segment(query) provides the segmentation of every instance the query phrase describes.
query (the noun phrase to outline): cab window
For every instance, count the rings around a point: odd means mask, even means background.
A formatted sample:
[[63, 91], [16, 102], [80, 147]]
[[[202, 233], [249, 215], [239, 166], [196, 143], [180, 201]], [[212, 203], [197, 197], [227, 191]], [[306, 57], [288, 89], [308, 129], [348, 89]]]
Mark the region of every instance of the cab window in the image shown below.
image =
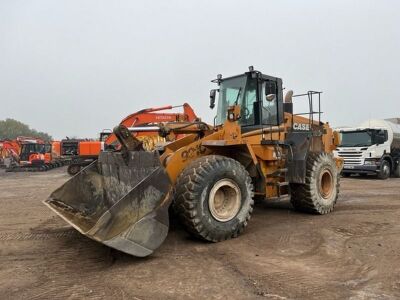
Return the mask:
[[[277, 100], [278, 102], [277, 88], [276, 83], [271, 81], [264, 81], [262, 84], [262, 91], [261, 96], [263, 100], [262, 101], [263, 105], [262, 106], [262, 123], [265, 125], [278, 125], [278, 109]], [[270, 101], [266, 99], [266, 95], [270, 95], [268, 94], [275, 94], [275, 98], [274, 99]]]
[[247, 83], [243, 99], [242, 98], [241, 109], [241, 117], [240, 124], [243, 126], [250, 125], [254, 125], [255, 123], [255, 119], [254, 104], [257, 100], [257, 81], [254, 79], [248, 79]]
[[227, 110], [229, 106], [240, 105], [241, 109], [241, 117], [239, 120], [239, 124], [242, 126], [254, 125], [255, 120], [254, 111], [254, 104], [257, 100], [257, 79], [249, 78], [245, 75], [236, 77], [227, 79], [222, 82], [220, 86], [220, 90], [219, 97], [217, 114], [216, 119], [216, 124], [222, 124], [225, 122], [227, 115]]

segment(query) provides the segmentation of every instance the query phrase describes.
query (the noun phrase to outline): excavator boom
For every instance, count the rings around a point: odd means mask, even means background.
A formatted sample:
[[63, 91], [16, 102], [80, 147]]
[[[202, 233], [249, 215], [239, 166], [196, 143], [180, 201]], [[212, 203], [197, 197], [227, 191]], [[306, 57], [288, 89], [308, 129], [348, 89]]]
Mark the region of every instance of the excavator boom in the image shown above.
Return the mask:
[[[182, 105], [175, 106], [169, 105], [160, 107], [144, 109], [129, 115], [122, 120], [119, 124], [127, 127], [131, 127], [146, 126], [150, 124], [158, 124], [164, 122], [193, 122], [199, 119], [198, 118], [193, 109], [187, 102]], [[105, 136], [105, 138], [100, 138], [100, 141], [83, 141], [77, 142], [76, 150], [77, 154], [74, 158], [73, 162], [68, 166], [68, 172], [71, 176], [77, 174], [81, 169], [83, 167], [87, 166], [97, 158], [102, 150], [111, 148], [114, 149], [118, 149], [120, 145], [114, 132], [106, 133], [102, 131], [101, 136]], [[159, 137], [157, 130], [147, 131], [137, 131], [133, 134], [140, 139], [141, 139], [146, 149], [153, 149], [157, 143], [164, 142], [164, 138]], [[164, 112], [167, 110], [171, 110], [182, 106], [184, 112]], [[178, 139], [184, 135], [178, 135], [173, 138]]]
[[[131, 114], [123, 119], [120, 123], [120, 125], [124, 125], [126, 127], [134, 127], [143, 125], [148, 124], [155, 124], [163, 122], [192, 122], [198, 119], [192, 108], [188, 103], [184, 103], [183, 105], [175, 106], [170, 105], [161, 107], [153, 108], [147, 108]], [[110, 145], [114, 144], [117, 140], [115, 134], [110, 134], [104, 141], [106, 145]], [[183, 113], [171, 113], [161, 112], [159, 111], [171, 110], [179, 107], [183, 107]], [[157, 135], [157, 131], [140, 133], [137, 135]]]

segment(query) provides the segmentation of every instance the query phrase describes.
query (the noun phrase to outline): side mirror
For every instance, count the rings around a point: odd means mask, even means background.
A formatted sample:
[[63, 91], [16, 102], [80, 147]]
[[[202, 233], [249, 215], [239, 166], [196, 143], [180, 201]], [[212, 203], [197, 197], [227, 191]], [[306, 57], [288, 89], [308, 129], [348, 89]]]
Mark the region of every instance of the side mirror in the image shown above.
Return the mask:
[[216, 89], [212, 89], [211, 91], [210, 89], [210, 106], [209, 106], [212, 110], [215, 106], [215, 102], [216, 92], [217, 91]]
[[266, 100], [270, 102], [275, 100], [276, 99], [276, 95], [274, 94], [270, 94], [266, 95]]
[[383, 129], [379, 130], [377, 136], [376, 134], [376, 138], [377, 144], [381, 144], [386, 142], [388, 139], [388, 134], [386, 130], [381, 130]]

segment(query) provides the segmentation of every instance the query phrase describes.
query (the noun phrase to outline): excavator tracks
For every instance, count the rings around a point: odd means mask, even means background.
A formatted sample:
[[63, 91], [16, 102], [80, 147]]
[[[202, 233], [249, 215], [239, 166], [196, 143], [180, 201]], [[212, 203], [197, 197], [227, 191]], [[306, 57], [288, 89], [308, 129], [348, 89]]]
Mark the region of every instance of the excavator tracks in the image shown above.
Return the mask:
[[48, 171], [52, 169], [68, 165], [70, 164], [71, 160], [61, 160], [59, 161], [50, 163], [34, 165], [18, 166], [12, 166], [8, 168], [6, 168], [6, 172], [43, 172]]

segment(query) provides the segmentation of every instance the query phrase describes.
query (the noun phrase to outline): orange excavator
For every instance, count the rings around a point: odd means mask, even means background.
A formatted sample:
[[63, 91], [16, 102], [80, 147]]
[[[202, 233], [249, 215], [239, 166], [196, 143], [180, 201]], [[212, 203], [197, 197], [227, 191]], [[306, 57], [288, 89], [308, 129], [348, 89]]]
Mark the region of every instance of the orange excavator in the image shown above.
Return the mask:
[[19, 157], [20, 147], [16, 140], [1, 140], [0, 143], [0, 156], [1, 166], [7, 168], [8, 168], [13, 165], [15, 165], [18, 160], [19, 162]]
[[6, 140], [2, 142], [2, 151], [1, 155], [7, 170], [12, 171], [22, 168], [25, 170], [32, 168], [36, 168], [40, 169], [51, 161], [51, 157], [49, 154], [49, 149], [51, 149], [51, 145], [38, 138], [20, 136], [13, 140]]
[[39, 138], [19, 136], [14, 140], [5, 140], [0, 142], [0, 157], [7, 171], [11, 172], [26, 171], [46, 171], [53, 168], [65, 165], [65, 161], [56, 156], [53, 155], [52, 150], [52, 143], [47, 142]]
[[[188, 103], [184, 103], [183, 105], [175, 106], [170, 105], [161, 107], [144, 109], [129, 115], [122, 120], [120, 124], [126, 127], [149, 126], [160, 123], [169, 122], [191, 123], [199, 120], [193, 109]], [[75, 175], [80, 171], [82, 167], [89, 165], [92, 162], [97, 159], [101, 151], [107, 149], [119, 149], [120, 147], [118, 140], [115, 134], [110, 129], [109, 131], [103, 130], [98, 141], [90, 141], [82, 140], [75, 143], [75, 150], [71, 151], [77, 154], [67, 169], [70, 175]], [[148, 150], [154, 149], [158, 144], [172, 141], [183, 137], [182, 133], [169, 138], [169, 140], [160, 137], [158, 133], [158, 128], [153, 131], [149, 131], [132, 133], [135, 137], [142, 142], [144, 148]], [[164, 112], [179, 107], [183, 107], [183, 112]]]

